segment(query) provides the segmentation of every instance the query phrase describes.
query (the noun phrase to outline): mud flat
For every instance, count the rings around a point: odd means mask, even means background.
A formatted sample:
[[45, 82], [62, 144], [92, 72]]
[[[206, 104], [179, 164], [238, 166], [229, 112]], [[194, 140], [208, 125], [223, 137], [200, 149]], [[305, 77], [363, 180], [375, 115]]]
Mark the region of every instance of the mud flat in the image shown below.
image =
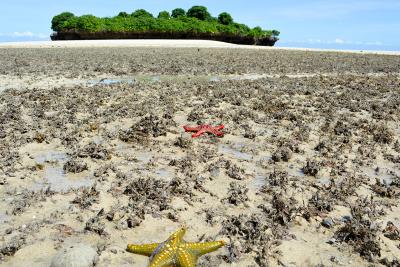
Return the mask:
[[[399, 266], [400, 246], [400, 63], [400, 56], [329, 52], [208, 48], [110, 48], [7, 48], [0, 51], [0, 265], [5, 266], [48, 266], [63, 249], [84, 247], [98, 266], [146, 266], [148, 258], [124, 252], [127, 243], [161, 242], [181, 225], [187, 225], [187, 241], [225, 240], [228, 246], [200, 259], [199, 266]], [[208, 136], [193, 139], [183, 131], [182, 124], [225, 124], [224, 138]]]

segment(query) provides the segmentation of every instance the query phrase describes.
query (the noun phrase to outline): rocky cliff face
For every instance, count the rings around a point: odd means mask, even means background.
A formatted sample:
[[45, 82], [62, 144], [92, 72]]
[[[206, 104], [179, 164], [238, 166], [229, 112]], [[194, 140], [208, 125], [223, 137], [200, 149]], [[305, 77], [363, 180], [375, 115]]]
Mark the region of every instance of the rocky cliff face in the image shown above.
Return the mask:
[[222, 34], [215, 35], [207, 33], [174, 33], [152, 32], [98, 32], [94, 33], [90, 32], [72, 31], [68, 31], [66, 32], [58, 32], [51, 35], [51, 40], [90, 40], [113, 39], [190, 39], [211, 40], [220, 41], [238, 44], [273, 46], [278, 40], [278, 38], [272, 37], [260, 38], [248, 37], [229, 35], [220, 35]]

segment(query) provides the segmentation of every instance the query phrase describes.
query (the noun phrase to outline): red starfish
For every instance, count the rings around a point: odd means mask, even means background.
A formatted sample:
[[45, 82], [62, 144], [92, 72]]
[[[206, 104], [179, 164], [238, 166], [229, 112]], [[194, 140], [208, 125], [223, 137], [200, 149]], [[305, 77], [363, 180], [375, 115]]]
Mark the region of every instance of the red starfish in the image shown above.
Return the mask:
[[219, 137], [221, 137], [225, 134], [221, 131], [224, 127], [224, 125], [219, 125], [214, 127], [210, 125], [201, 125], [193, 127], [185, 125], [183, 127], [186, 133], [187, 132], [195, 132], [192, 136], [192, 138], [196, 138], [205, 133], [209, 133]]

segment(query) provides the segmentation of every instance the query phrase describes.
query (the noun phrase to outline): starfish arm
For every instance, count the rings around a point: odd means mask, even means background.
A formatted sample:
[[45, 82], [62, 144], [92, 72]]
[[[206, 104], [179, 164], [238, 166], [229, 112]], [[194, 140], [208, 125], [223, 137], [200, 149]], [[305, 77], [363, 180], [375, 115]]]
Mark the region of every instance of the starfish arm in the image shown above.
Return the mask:
[[174, 266], [174, 257], [171, 252], [169, 252], [164, 250], [162, 251], [161, 251], [157, 254], [154, 257], [151, 261], [149, 265], [149, 267], [170, 267]]
[[132, 244], [128, 244], [127, 249], [127, 251], [132, 253], [147, 256], [151, 256], [153, 252], [159, 245], [159, 243], [155, 243], [151, 244], [137, 245]]
[[200, 126], [193, 127], [186, 125], [184, 126], [183, 127], [186, 133], [187, 132], [196, 132], [202, 129], [202, 127]]
[[217, 136], [223, 136], [224, 134], [225, 133], [218, 131], [214, 131], [216, 132], [212, 132]]
[[177, 256], [178, 266], [181, 267], [196, 267], [196, 263], [198, 258], [199, 257], [190, 252], [182, 249], [179, 249]]
[[172, 246], [176, 246], [181, 242], [183, 241], [183, 238], [186, 232], [186, 228], [184, 227], [182, 227], [172, 234], [166, 242], [170, 245]]
[[224, 129], [224, 125], [220, 125], [213, 128], [218, 131], [219, 131], [223, 129]]
[[199, 137], [200, 136], [207, 132], [207, 130], [203, 129], [200, 130], [196, 133], [191, 136], [194, 138]]
[[222, 241], [213, 241], [215, 242], [196, 243], [186, 243], [186, 246], [188, 250], [192, 252], [192, 254], [197, 255], [195, 256], [199, 257], [205, 254], [215, 251], [225, 245], [226, 244]]

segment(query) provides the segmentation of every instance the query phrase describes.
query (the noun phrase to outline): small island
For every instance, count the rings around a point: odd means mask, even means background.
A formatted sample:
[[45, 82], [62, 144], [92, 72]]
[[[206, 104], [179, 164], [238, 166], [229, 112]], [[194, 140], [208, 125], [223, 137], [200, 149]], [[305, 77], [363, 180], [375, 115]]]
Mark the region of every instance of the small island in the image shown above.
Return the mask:
[[225, 11], [217, 16], [219, 17], [213, 17], [204, 6], [193, 6], [187, 11], [181, 8], [174, 9], [171, 13], [167, 11], [161, 11], [156, 18], [149, 12], [143, 9], [139, 9], [130, 14], [126, 12], [120, 12], [116, 17], [104, 17], [102, 18], [91, 15], [76, 16], [70, 12], [64, 12], [52, 18], [52, 28], [54, 32], [51, 36], [51, 40], [85, 40], [108, 39], [193, 39], [212, 40], [240, 44], [272, 46], [278, 41], [279, 31], [275, 30], [265, 30], [260, 27], [251, 28], [247, 25], [235, 22], [231, 15]]

